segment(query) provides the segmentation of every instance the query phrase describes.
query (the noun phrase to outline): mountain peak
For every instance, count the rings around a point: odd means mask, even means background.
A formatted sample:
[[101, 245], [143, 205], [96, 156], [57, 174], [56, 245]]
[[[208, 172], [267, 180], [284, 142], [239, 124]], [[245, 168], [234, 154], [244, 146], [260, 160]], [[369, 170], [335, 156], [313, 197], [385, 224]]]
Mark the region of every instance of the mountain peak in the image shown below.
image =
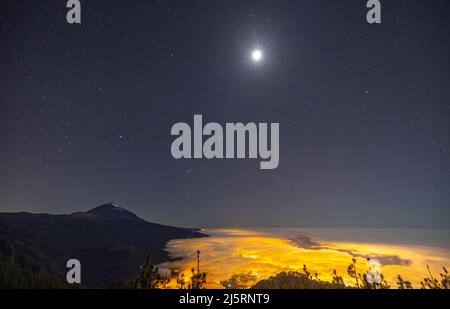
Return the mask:
[[119, 220], [138, 221], [145, 221], [133, 213], [121, 207], [117, 206], [112, 203], [107, 203], [94, 208], [86, 212], [73, 214], [79, 217], [82, 217], [91, 219], [113, 221]]

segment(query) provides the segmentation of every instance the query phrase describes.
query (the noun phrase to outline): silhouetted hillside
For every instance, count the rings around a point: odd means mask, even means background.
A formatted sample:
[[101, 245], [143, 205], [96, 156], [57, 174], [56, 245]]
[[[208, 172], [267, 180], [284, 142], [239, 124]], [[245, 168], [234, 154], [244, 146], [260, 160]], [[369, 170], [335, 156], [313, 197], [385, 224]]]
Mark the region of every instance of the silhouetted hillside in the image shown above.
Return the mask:
[[154, 264], [168, 260], [168, 254], [163, 250], [168, 240], [207, 236], [194, 229], [173, 227], [147, 222], [125, 209], [109, 204], [105, 204], [89, 211], [65, 215], [36, 214], [26, 213], [0, 213], [0, 241], [13, 248], [7, 250], [5, 246], [0, 246], [0, 256], [11, 261], [16, 265], [25, 270], [45, 274], [59, 278], [65, 278], [65, 265], [68, 259], [75, 258], [81, 260], [82, 270], [82, 281], [84, 285], [95, 286], [106, 285], [129, 278], [137, 273], [142, 262], [147, 254], [151, 254]]
[[342, 284], [338, 284], [315, 279], [306, 274], [297, 272], [282, 272], [278, 274], [267, 279], [262, 280], [256, 283], [251, 289], [340, 289], [346, 287]]

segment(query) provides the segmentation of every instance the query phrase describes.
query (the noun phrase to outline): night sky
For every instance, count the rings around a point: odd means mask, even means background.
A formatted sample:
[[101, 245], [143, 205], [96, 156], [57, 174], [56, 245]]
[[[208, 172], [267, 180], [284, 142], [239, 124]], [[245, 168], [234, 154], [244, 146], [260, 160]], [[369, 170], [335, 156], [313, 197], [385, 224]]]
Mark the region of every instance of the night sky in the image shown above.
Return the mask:
[[[448, 0], [382, 1], [382, 25], [369, 25], [366, 21], [366, 0], [188, 1], [82, 1], [82, 25], [69, 25], [66, 21], [66, 1], [19, 1], [3, 0], [0, 10], [0, 211], [20, 211], [66, 213], [86, 210], [107, 202], [113, 202], [150, 221], [176, 225], [205, 227], [234, 226], [450, 227], [450, 4]], [[177, 122], [193, 123], [193, 114], [202, 114], [205, 122], [280, 122], [280, 166], [274, 170], [259, 170], [259, 160], [175, 160], [169, 151], [173, 140], [169, 130]], [[264, 51], [264, 61], [256, 65], [248, 58], [255, 45]]]

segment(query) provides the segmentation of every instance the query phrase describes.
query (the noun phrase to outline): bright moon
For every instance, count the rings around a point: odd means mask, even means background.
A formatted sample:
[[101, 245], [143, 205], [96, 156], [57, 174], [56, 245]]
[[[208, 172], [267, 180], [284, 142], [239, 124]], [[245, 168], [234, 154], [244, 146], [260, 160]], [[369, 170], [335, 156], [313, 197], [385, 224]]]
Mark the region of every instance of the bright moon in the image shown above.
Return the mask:
[[258, 62], [262, 59], [262, 52], [260, 50], [256, 50], [252, 52], [252, 57], [253, 61]]

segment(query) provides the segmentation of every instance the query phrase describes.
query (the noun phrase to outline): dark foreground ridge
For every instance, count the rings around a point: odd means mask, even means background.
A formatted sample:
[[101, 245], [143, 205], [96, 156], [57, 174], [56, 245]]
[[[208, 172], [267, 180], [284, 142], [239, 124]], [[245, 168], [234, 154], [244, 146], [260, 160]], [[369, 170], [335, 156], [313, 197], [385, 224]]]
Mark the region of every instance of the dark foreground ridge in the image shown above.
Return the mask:
[[[156, 264], [169, 260], [168, 254], [164, 250], [166, 243], [171, 240], [206, 236], [197, 229], [175, 227], [152, 223], [148, 222], [125, 209], [109, 203], [95, 208], [89, 211], [63, 215], [21, 213], [0, 213], [0, 261], [3, 274], [10, 273], [20, 273], [19, 277], [32, 277], [36, 275], [43, 277], [48, 284], [52, 285], [49, 278], [59, 278], [65, 281], [66, 271], [65, 265], [68, 260], [74, 258], [79, 259], [82, 265], [83, 285], [93, 287], [105, 287], [128, 278], [138, 273], [142, 262], [149, 253], [152, 257], [152, 262]], [[18, 286], [25, 283], [17, 282]]]

